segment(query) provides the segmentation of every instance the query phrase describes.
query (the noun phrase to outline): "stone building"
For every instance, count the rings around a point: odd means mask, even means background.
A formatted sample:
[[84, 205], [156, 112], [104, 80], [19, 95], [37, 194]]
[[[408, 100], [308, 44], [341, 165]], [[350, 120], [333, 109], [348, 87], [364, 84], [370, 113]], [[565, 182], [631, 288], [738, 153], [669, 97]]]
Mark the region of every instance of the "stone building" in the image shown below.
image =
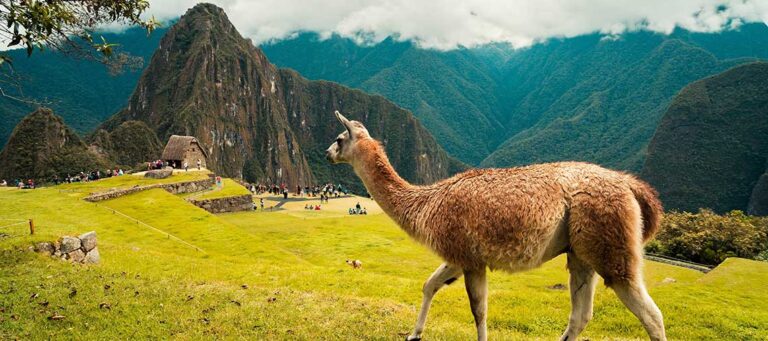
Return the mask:
[[161, 159], [174, 168], [182, 168], [185, 161], [187, 162], [190, 168], [196, 168], [199, 159], [202, 167], [206, 168], [206, 161], [208, 154], [195, 137], [191, 136], [186, 136], [172, 135], [164, 149], [162, 154]]

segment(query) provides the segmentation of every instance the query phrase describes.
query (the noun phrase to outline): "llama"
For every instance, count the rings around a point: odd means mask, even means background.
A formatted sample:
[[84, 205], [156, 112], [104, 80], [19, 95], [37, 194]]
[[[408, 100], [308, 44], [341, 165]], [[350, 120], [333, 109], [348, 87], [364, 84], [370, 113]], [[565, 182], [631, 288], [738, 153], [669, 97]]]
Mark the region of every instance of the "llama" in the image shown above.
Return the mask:
[[372, 138], [360, 122], [350, 121], [336, 110], [335, 115], [346, 129], [326, 151], [326, 158], [332, 163], [348, 163], [383, 210], [412, 238], [431, 249], [445, 261], [429, 278], [423, 286], [423, 299], [414, 330], [405, 340], [420, 340], [433, 296], [444, 286], [463, 276], [479, 340], [487, 340], [486, 314], [487, 298], [486, 268], [513, 272], [532, 269], [561, 254], [566, 253], [572, 307], [568, 325], [560, 340], [575, 340], [592, 317], [594, 292], [598, 273], [624, 304], [640, 321], [652, 340], [666, 340], [662, 314], [647, 292], [642, 277], [642, 246], [658, 231], [663, 211], [654, 188], [632, 176], [587, 163], [563, 162], [504, 169], [473, 169], [431, 185], [415, 186], [402, 179], [392, 167], [381, 144]]

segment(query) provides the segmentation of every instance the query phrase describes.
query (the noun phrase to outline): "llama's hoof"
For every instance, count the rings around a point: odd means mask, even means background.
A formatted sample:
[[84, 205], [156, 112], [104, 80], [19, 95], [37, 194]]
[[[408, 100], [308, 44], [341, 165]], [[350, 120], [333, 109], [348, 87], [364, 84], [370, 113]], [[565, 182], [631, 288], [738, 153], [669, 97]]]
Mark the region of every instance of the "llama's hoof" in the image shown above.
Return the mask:
[[406, 336], [405, 340], [408, 341], [421, 341], [421, 337], [419, 336], [412, 336], [408, 335], [410, 336]]

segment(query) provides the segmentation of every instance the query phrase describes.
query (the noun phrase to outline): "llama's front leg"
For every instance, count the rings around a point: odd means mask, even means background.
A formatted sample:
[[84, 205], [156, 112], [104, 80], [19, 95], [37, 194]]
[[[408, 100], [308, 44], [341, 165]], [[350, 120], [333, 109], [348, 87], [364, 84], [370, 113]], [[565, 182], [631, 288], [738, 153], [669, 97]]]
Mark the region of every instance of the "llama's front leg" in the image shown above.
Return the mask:
[[486, 317], [487, 309], [487, 287], [486, 270], [483, 266], [482, 270], [464, 270], [465, 280], [465, 284], [469, 299], [472, 312], [475, 320], [477, 331], [478, 341], [487, 341], [487, 335]]
[[413, 333], [406, 338], [406, 340], [420, 340], [424, 327], [431, 302], [435, 294], [444, 286], [451, 283], [462, 276], [462, 269], [446, 263], [444, 263], [433, 273], [425, 283], [423, 287], [423, 300], [417, 321]]
[[567, 265], [570, 273], [570, 283], [569, 281], [572, 307], [568, 327], [560, 339], [562, 341], [575, 341], [586, 325], [591, 320], [593, 313], [593, 304], [595, 288], [597, 277], [593, 269], [588, 265], [579, 259], [573, 254], [569, 252]]

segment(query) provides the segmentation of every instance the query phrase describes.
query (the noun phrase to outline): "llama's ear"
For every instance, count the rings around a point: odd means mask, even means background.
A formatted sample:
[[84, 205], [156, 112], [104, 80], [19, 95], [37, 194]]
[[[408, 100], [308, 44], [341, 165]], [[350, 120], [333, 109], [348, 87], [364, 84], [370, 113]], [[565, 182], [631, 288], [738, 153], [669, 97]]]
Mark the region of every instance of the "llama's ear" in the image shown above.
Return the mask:
[[347, 130], [349, 133], [350, 137], [354, 136], [353, 135], [353, 129], [354, 127], [349, 120], [345, 117], [337, 110], [336, 109], [335, 114], [337, 118]]

